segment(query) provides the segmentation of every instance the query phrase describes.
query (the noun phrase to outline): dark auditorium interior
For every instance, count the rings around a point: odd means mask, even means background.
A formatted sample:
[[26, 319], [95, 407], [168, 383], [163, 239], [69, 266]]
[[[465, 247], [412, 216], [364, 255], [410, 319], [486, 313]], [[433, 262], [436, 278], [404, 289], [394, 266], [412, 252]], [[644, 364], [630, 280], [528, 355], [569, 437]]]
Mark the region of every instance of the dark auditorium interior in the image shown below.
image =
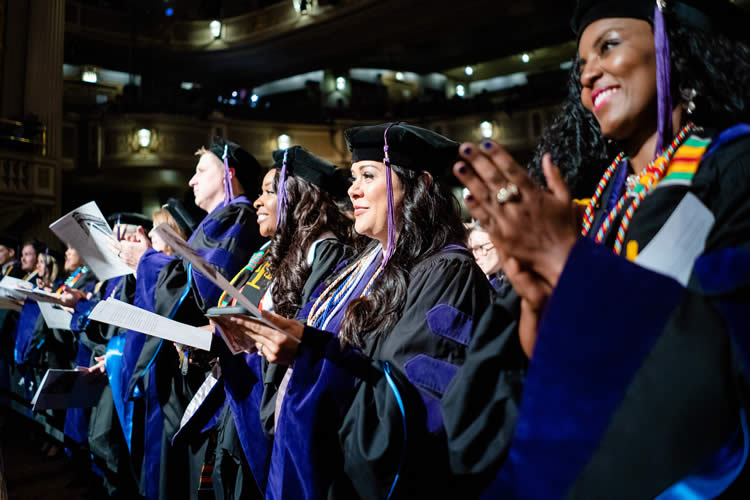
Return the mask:
[[[187, 184], [197, 162], [194, 152], [217, 135], [233, 138], [267, 166], [272, 164], [271, 152], [297, 143], [341, 167], [350, 161], [342, 131], [356, 124], [401, 120], [435, 130], [458, 141], [477, 141], [485, 137], [501, 142], [520, 161], [529, 159], [537, 140], [563, 100], [577, 42], [569, 25], [574, 0], [0, 0], [0, 231], [57, 241], [47, 227], [51, 221], [93, 199], [105, 214], [120, 211], [150, 213], [170, 197], [180, 198], [197, 211]], [[85, 489], [65, 489], [69, 481], [64, 464], [44, 461], [24, 446], [34, 429], [13, 434], [9, 428], [22, 417], [11, 415], [0, 435], [9, 498], [38, 498], [49, 493], [64, 498], [83, 498], [93, 493]], [[750, 11], [750, 0], [738, 0], [734, 2]]]

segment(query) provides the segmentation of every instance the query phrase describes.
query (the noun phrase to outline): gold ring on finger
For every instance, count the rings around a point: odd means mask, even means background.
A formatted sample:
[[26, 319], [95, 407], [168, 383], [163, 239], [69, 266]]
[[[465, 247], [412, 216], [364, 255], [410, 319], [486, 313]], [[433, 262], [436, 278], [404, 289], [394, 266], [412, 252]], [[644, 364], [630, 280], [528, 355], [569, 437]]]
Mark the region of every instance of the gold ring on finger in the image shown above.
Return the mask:
[[500, 188], [496, 196], [497, 200], [500, 204], [504, 204], [510, 201], [518, 196], [520, 192], [516, 184], [510, 183], [507, 186]]

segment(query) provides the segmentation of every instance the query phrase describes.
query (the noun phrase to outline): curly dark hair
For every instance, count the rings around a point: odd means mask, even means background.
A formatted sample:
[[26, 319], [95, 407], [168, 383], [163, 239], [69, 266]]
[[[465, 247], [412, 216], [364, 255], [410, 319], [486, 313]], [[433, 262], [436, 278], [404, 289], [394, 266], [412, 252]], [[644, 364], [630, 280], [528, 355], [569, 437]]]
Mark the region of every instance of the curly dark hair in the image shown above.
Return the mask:
[[[394, 253], [385, 269], [372, 286], [369, 295], [353, 300], [347, 307], [339, 334], [342, 345], [363, 346], [366, 338], [386, 336], [400, 318], [406, 300], [410, 271], [421, 261], [451, 244], [464, 245], [467, 231], [461, 221], [459, 204], [444, 181], [395, 165], [390, 166], [399, 179], [404, 190], [403, 200], [397, 210], [398, 242]], [[362, 255], [369, 253], [378, 243], [370, 240]]]
[[[307, 253], [310, 245], [326, 232], [332, 232], [340, 242], [350, 244], [352, 222], [341, 212], [332, 196], [318, 186], [300, 177], [289, 175], [286, 180], [288, 210], [285, 225], [277, 228], [266, 255], [270, 274], [276, 279], [272, 294], [275, 313], [293, 319], [301, 307], [301, 298], [304, 285], [309, 276], [311, 269], [307, 262]], [[277, 169], [274, 179], [274, 190], [277, 190], [279, 174]]]
[[[670, 12], [665, 12], [665, 18], [671, 51], [672, 94], [675, 106], [681, 104], [681, 90], [696, 89], [695, 112], [690, 115], [690, 120], [707, 129], [722, 129], [749, 120], [748, 97], [744, 83], [750, 81], [750, 48], [746, 42], [734, 39], [722, 33], [712, 33], [684, 25]], [[599, 178], [619, 149], [618, 145], [604, 138], [592, 113], [583, 107], [581, 100], [580, 66], [576, 57], [569, 75], [568, 96], [559, 114], [543, 132], [529, 166], [530, 173], [540, 184], [545, 185], [541, 164], [542, 155], [551, 153], [553, 162], [559, 166], [574, 197], [590, 196]]]

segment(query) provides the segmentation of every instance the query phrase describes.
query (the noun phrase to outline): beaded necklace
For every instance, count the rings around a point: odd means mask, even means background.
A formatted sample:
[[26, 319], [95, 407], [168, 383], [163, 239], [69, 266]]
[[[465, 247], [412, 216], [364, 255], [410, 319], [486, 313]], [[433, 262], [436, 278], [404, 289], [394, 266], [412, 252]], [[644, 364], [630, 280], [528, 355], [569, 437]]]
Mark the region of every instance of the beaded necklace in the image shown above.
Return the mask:
[[[676, 151], [693, 132], [696, 128], [693, 123], [688, 123], [677, 135], [667, 149], [651, 162], [639, 177], [638, 182], [632, 192], [626, 191], [620, 198], [615, 206], [606, 217], [596, 234], [595, 239], [597, 243], [602, 244], [612, 224], [627, 203], [629, 196], [634, 198], [624, 215], [617, 233], [613, 250], [615, 254], [620, 255], [622, 250], [625, 235], [634, 214], [644, 199], [662, 178]], [[590, 232], [594, 217], [594, 213], [603, 192], [621, 162], [627, 157], [622, 151], [607, 169], [598, 184], [594, 194], [590, 200], [584, 214], [581, 235], [586, 236]]]
[[74, 274], [70, 276], [65, 280], [64, 284], [59, 287], [55, 293], [62, 293], [66, 286], [70, 288], [73, 287], [83, 274], [87, 273], [89, 269], [88, 266], [83, 266], [78, 268]]
[[[354, 287], [359, 283], [371, 260], [367, 257], [363, 257], [338, 276], [323, 292], [313, 305], [308, 316], [307, 324], [317, 328], [322, 327], [329, 316]], [[382, 273], [383, 267], [381, 263], [365, 287], [361, 296], [369, 295], [369, 291], [376, 278]], [[380, 246], [373, 251], [377, 252], [381, 251]]]

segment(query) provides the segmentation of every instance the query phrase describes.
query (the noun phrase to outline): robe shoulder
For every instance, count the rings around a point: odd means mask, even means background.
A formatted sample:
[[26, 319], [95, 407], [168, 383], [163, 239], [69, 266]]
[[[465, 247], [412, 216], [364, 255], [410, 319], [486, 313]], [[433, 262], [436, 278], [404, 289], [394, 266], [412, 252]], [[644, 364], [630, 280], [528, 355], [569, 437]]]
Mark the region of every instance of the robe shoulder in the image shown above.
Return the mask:
[[706, 205], [712, 212], [715, 218], [714, 226], [706, 242], [706, 252], [730, 246], [747, 246], [747, 241], [750, 236], [750, 136], [745, 135], [724, 144], [703, 158], [691, 189]]

